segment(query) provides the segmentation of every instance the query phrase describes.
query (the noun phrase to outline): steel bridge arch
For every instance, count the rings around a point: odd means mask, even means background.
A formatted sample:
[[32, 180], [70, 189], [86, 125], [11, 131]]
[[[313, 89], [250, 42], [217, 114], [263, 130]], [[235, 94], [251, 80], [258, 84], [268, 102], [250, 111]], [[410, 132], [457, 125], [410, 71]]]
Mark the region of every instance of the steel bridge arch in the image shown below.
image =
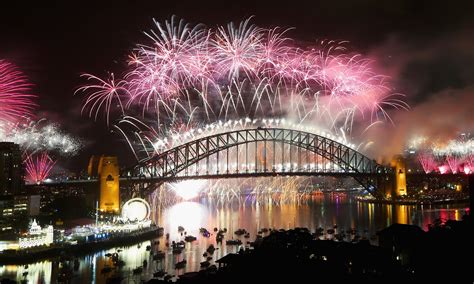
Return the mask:
[[[269, 173], [285, 175], [309, 175], [329, 174], [339, 175], [343, 173], [356, 179], [365, 189], [374, 194], [376, 190], [376, 184], [374, 177], [391, 173], [392, 169], [381, 165], [355, 150], [336, 141], [320, 135], [303, 131], [283, 128], [265, 128], [259, 127], [254, 129], [241, 129], [207, 136], [182, 144], [150, 158], [140, 162], [125, 174], [129, 177], [141, 177], [148, 182], [162, 182], [190, 178], [199, 178], [204, 175], [190, 175], [187, 169], [199, 162], [206, 159], [207, 167], [205, 176], [209, 178], [219, 178], [245, 176], [251, 175], [256, 176], [269, 176]], [[227, 151], [235, 147], [238, 153], [239, 146], [255, 143], [255, 154], [257, 145], [262, 142], [266, 145], [266, 143], [273, 143], [274, 148], [277, 142], [283, 145], [292, 145], [320, 156], [338, 166], [337, 172], [334, 168], [327, 170], [302, 170], [298, 160], [297, 169], [293, 171], [292, 164], [289, 170], [276, 171], [274, 154], [272, 168], [269, 172], [266, 165], [260, 172], [257, 168], [249, 171], [248, 166], [245, 171], [229, 171], [229, 163], [227, 155], [227, 171], [220, 173], [218, 164], [216, 173], [209, 173], [209, 156], [216, 155], [219, 164], [219, 153]], [[248, 146], [245, 153], [248, 155]], [[290, 150], [290, 161], [292, 159]]]

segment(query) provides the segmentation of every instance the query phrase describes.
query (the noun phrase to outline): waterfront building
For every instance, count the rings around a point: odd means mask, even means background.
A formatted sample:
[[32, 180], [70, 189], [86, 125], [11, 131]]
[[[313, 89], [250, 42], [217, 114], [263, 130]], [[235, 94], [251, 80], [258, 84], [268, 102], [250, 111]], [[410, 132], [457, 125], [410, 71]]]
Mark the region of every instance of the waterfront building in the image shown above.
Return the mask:
[[29, 230], [26, 236], [20, 237], [18, 241], [19, 245], [19, 249], [23, 249], [28, 248], [39, 246], [48, 246], [52, 244], [54, 239], [53, 225], [49, 225], [43, 228], [37, 223], [35, 219], [34, 219], [30, 226]]
[[0, 251], [7, 250], [13, 250], [24, 249], [41, 246], [50, 246], [54, 241], [54, 230], [52, 225], [49, 225], [42, 228], [34, 219], [30, 226], [28, 231], [25, 235], [21, 236], [16, 240], [6, 240], [0, 241]]

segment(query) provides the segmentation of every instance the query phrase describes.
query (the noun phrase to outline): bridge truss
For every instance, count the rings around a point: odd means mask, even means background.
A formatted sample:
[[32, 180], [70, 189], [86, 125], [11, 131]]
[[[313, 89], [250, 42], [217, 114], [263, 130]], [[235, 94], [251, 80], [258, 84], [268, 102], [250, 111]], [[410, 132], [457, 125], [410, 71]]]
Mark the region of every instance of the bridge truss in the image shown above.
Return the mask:
[[312, 133], [297, 130], [281, 128], [258, 128], [254, 129], [241, 129], [200, 138], [175, 147], [151, 158], [142, 161], [130, 170], [126, 171], [126, 176], [132, 180], [150, 184], [158, 184], [169, 181], [175, 181], [183, 179], [208, 178], [230, 178], [256, 176], [300, 175], [315, 176], [321, 175], [340, 176], [352, 176], [368, 191], [374, 195], [376, 188], [377, 178], [391, 173], [392, 169], [380, 165], [359, 152], [337, 141]]

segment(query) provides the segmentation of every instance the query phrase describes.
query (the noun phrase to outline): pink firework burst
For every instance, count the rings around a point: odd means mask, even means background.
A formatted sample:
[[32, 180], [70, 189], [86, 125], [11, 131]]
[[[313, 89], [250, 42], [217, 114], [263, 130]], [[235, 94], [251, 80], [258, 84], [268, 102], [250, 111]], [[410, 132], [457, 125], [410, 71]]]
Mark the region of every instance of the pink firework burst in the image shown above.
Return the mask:
[[423, 153], [418, 156], [418, 159], [423, 168], [423, 169], [427, 174], [437, 169], [437, 164], [434, 158], [431, 154], [427, 153]]
[[95, 82], [79, 88], [76, 92], [88, 92], [89, 94], [82, 108], [81, 113], [88, 109], [88, 115], [96, 120], [102, 109], [105, 109], [107, 124], [109, 124], [110, 110], [115, 100], [122, 114], [124, 113], [124, 108], [122, 102], [123, 97], [125, 96], [129, 97], [129, 93], [125, 86], [126, 82], [122, 80], [116, 81], [112, 72], [109, 78], [105, 80], [90, 74], [83, 74], [82, 76], [87, 78], [88, 81]]
[[227, 29], [223, 27], [219, 27], [212, 42], [212, 50], [216, 64], [216, 71], [220, 74], [227, 74], [228, 78], [237, 78], [243, 73], [248, 77], [253, 77], [256, 73], [259, 66], [263, 61], [265, 53], [265, 47], [263, 44], [264, 33], [262, 29], [250, 24], [251, 17], [249, 18], [236, 27], [232, 22], [227, 25]]
[[49, 174], [56, 162], [52, 160], [52, 159], [46, 152], [41, 154], [34, 157], [31, 155], [27, 156], [24, 162], [27, 175], [26, 179], [30, 182], [39, 184], [43, 182], [47, 178]]
[[16, 123], [21, 117], [31, 117], [36, 106], [34, 102], [36, 96], [31, 93], [31, 85], [24, 74], [14, 65], [4, 60], [0, 60], [0, 123]]
[[163, 100], [168, 100], [181, 93], [183, 89], [190, 87], [204, 78], [207, 80], [210, 76], [208, 68], [209, 58], [206, 54], [205, 49], [206, 39], [208, 34], [202, 29], [202, 25], [192, 26], [173, 16], [170, 22], [166, 21], [164, 24], [154, 21], [157, 30], [152, 30], [145, 33], [152, 41], [152, 45], [138, 45], [136, 52], [131, 58], [130, 62], [131, 70], [126, 76], [133, 90], [133, 96], [147, 100], [151, 98]]

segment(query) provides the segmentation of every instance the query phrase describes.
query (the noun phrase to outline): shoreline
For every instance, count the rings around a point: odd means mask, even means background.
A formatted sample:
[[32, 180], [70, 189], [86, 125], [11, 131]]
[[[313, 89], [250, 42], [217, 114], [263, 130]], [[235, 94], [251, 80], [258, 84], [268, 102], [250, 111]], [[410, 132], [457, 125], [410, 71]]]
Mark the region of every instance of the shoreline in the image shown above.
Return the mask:
[[81, 256], [96, 251], [117, 247], [121, 247], [135, 244], [150, 239], [161, 236], [163, 233], [163, 228], [156, 226], [149, 227], [149, 229], [110, 239], [97, 242], [82, 243], [75, 245], [59, 245], [43, 248], [20, 250], [14, 252], [0, 253], [0, 263], [7, 265], [10, 264], [27, 264], [51, 258], [65, 256]]
[[404, 205], [427, 205], [446, 204], [450, 204], [469, 203], [469, 198], [462, 199], [448, 200], [443, 200], [423, 201], [401, 200], [390, 200], [368, 199], [363, 199], [359, 197], [355, 197], [356, 201], [365, 203], [382, 204]]

